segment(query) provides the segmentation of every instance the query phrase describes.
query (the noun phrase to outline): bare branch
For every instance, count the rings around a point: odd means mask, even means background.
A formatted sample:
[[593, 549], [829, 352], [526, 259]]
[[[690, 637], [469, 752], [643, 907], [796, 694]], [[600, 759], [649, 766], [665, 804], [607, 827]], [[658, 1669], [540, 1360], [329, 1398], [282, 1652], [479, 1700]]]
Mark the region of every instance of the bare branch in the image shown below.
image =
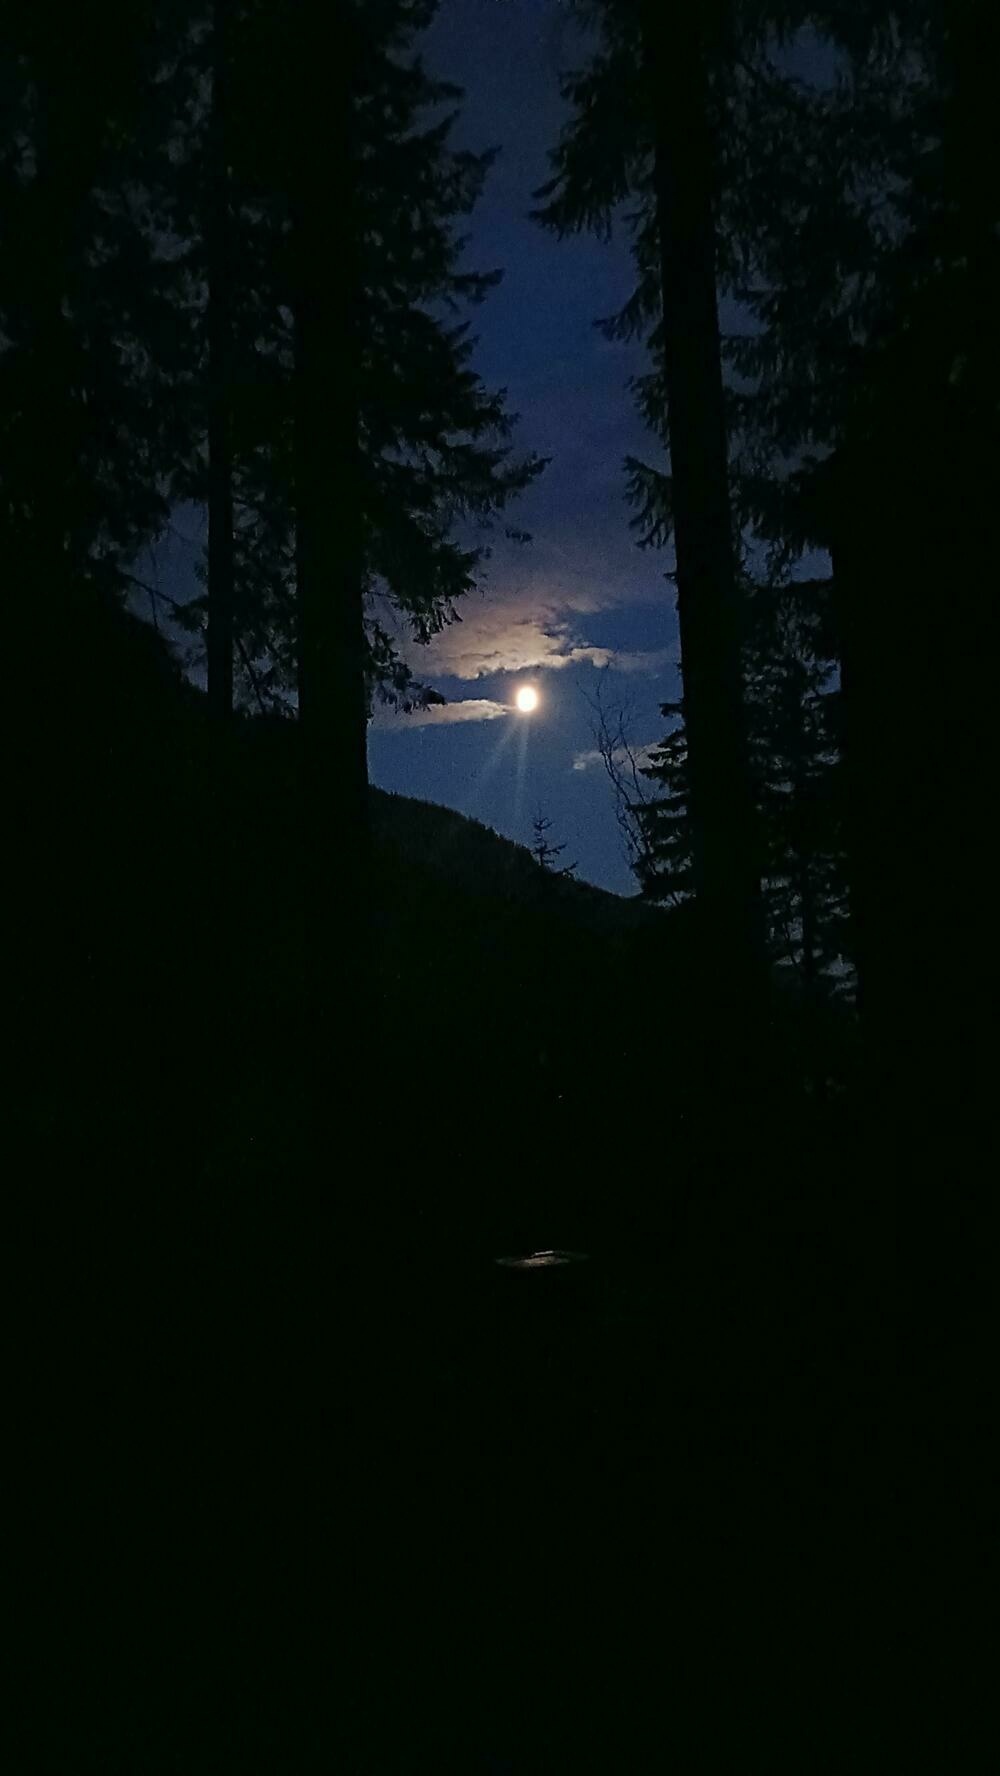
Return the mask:
[[641, 774], [639, 752], [629, 732], [633, 711], [628, 702], [611, 705], [606, 692], [606, 678], [609, 668], [605, 666], [598, 676], [596, 693], [592, 698], [583, 692], [593, 717], [591, 732], [613, 792], [616, 818], [630, 869], [639, 876], [650, 855], [649, 844], [636, 810], [656, 799]]
[[268, 713], [267, 706], [260, 685], [259, 680], [246, 648], [240, 637], [236, 636], [236, 646], [243, 666], [255, 696], [260, 713], [264, 715]]
[[[131, 573], [123, 571], [121, 576], [137, 589], [145, 592], [149, 597], [153, 614], [154, 626], [159, 630], [157, 615], [157, 604], [161, 601], [174, 610], [184, 610], [188, 607], [168, 594]], [[236, 645], [241, 661], [261, 714], [268, 714], [268, 708], [255, 667], [242, 640], [237, 635]]]
[[161, 601], [175, 610], [185, 610], [189, 607], [182, 601], [176, 599], [131, 573], [124, 570], [119, 570], [120, 577], [149, 596], [155, 613], [156, 601]]

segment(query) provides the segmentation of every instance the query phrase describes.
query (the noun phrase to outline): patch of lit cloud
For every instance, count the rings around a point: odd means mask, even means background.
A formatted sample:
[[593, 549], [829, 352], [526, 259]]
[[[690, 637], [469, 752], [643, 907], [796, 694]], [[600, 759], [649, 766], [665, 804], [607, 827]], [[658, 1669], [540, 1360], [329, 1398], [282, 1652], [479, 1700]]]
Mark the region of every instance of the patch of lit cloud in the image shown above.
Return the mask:
[[[634, 748], [616, 747], [611, 754], [611, 763], [616, 767], [643, 769], [653, 762], [653, 756], [662, 742], [655, 741]], [[571, 767], [574, 772], [583, 772], [605, 767], [605, 757], [599, 749], [593, 748], [577, 752], [574, 756]]]
[[457, 612], [457, 618], [412, 656], [422, 675], [472, 681], [496, 674], [543, 670], [557, 671], [574, 666], [611, 667], [629, 673], [655, 673], [677, 658], [675, 648], [625, 652], [592, 640], [585, 618], [611, 609], [619, 600], [601, 596], [592, 588], [581, 587], [570, 592], [544, 593], [534, 584], [515, 592], [464, 601]]
[[500, 602], [463, 613], [462, 620], [451, 625], [430, 643], [420, 662], [433, 674], [470, 681], [500, 673], [517, 673], [545, 668], [555, 670], [582, 663], [602, 667], [610, 663], [613, 650], [592, 644], [566, 619], [519, 613]]
[[447, 703], [414, 710], [408, 714], [384, 712], [376, 713], [372, 726], [383, 731], [407, 731], [414, 728], [432, 726], [438, 727], [471, 722], [487, 722], [513, 713], [510, 706], [488, 699], [460, 699]]
[[[582, 517], [573, 534], [536, 541], [525, 551], [520, 545], [501, 543], [480, 576], [480, 589], [456, 600], [453, 619], [426, 643], [419, 643], [408, 633], [405, 621], [385, 599], [373, 603], [373, 611], [418, 679], [429, 684], [448, 679], [468, 683], [502, 674], [563, 670], [568, 667], [612, 668], [631, 675], [656, 674], [677, 663], [677, 644], [635, 648], [635, 618], [640, 611], [650, 613], [645, 625], [654, 644], [675, 631], [674, 598], [665, 586], [661, 565], [640, 555], [626, 538], [613, 543]], [[614, 612], [629, 612], [627, 645], [617, 648], [608, 633], [608, 619]]]

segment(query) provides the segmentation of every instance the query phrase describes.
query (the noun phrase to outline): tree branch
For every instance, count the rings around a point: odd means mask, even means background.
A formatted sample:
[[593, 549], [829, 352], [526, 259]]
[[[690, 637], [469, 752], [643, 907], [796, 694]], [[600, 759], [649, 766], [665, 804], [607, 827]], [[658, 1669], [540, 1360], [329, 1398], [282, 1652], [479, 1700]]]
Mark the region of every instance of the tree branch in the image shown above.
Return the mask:
[[[158, 630], [155, 616], [157, 601], [162, 601], [175, 610], [187, 610], [188, 606], [133, 574], [120, 569], [122, 578], [149, 596], [154, 614], [154, 622]], [[260, 713], [265, 716], [268, 712], [268, 707], [260, 686], [259, 678], [242, 640], [237, 635], [235, 639], [238, 653], [255, 697]]]
[[650, 857], [650, 848], [642, 825], [635, 810], [650, 803], [655, 798], [642, 779], [636, 749], [628, 733], [630, 710], [625, 704], [609, 710], [604, 691], [605, 675], [609, 668], [605, 667], [597, 679], [598, 689], [594, 698], [584, 695], [594, 718], [591, 728], [592, 736], [614, 794], [616, 819], [624, 844], [627, 862], [633, 873], [639, 876]]
[[260, 713], [265, 716], [268, 712], [260, 686], [258, 678], [242, 639], [237, 635], [235, 639], [237, 649], [243, 666], [255, 695]]

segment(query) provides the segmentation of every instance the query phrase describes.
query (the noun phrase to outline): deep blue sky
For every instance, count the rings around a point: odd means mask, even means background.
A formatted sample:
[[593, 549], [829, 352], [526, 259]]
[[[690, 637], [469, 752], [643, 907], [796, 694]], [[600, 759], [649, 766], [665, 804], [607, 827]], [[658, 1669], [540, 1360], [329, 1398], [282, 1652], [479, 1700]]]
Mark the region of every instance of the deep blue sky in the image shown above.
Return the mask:
[[[641, 347], [608, 344], [593, 322], [619, 308], [633, 287], [631, 260], [624, 233], [607, 245], [584, 235], [560, 243], [529, 219], [534, 193], [550, 172], [548, 157], [566, 113], [559, 94], [559, 68], [578, 65], [586, 54], [561, 0], [444, 0], [421, 48], [430, 70], [464, 87], [466, 98], [453, 140], [464, 147], [501, 149], [469, 228], [468, 263], [478, 269], [502, 269], [504, 279], [472, 317], [478, 340], [474, 363], [488, 386], [508, 389], [510, 407], [520, 415], [515, 444], [553, 459], [542, 477], [508, 516], [534, 537], [527, 547], [506, 542], [499, 526], [482, 593], [461, 601], [462, 619], [413, 656], [414, 667], [450, 701], [434, 718], [377, 716], [368, 740], [372, 780], [381, 787], [452, 806], [527, 844], [533, 815], [541, 808], [583, 878], [620, 893], [634, 892], [616, 822], [612, 792], [594, 751], [592, 700], [600, 683], [609, 708], [628, 707], [628, 735], [638, 748], [662, 737], [661, 703], [679, 696], [677, 625], [669, 572], [673, 554], [638, 550], [628, 523], [622, 460], [630, 453], [660, 461], [660, 447], [637, 418], [627, 380], [646, 365]], [[193, 586], [192, 564], [204, 548], [204, 514], [178, 513], [169, 537], [151, 553], [153, 575], [162, 588], [183, 598]], [[542, 702], [529, 720], [509, 712], [523, 682], [535, 684]], [[790, 57], [802, 75], [823, 75], [815, 43], [807, 43]]]
[[533, 533], [526, 548], [496, 539], [485, 593], [463, 601], [462, 618], [414, 661], [423, 676], [450, 699], [508, 705], [526, 679], [537, 686], [542, 702], [537, 715], [417, 726], [402, 717], [370, 733], [371, 772], [379, 786], [451, 805], [526, 843], [532, 817], [540, 804], [584, 878], [626, 894], [633, 886], [621, 849], [609, 786], [599, 766], [581, 760], [594, 746], [587, 697], [595, 694], [599, 662], [611, 655], [606, 694], [633, 706], [633, 735], [639, 745], [661, 734], [660, 703], [678, 692], [673, 591], [662, 577], [672, 561], [637, 549], [629, 528], [621, 461], [630, 451], [656, 457], [658, 448], [636, 416], [626, 380], [643, 363], [639, 349], [608, 345], [592, 323], [617, 308], [631, 289], [630, 259], [624, 239], [607, 246], [586, 237], [558, 243], [528, 218], [533, 192], [548, 175], [547, 156], [564, 117], [557, 72], [578, 51], [560, 0], [444, 0], [423, 49], [429, 68], [465, 87], [466, 101], [455, 139], [476, 148], [499, 145], [501, 152], [470, 225], [469, 264], [503, 268], [503, 281], [475, 314], [476, 367], [489, 385], [505, 386], [520, 418], [516, 443], [554, 459], [540, 481], [512, 511], [510, 520]]

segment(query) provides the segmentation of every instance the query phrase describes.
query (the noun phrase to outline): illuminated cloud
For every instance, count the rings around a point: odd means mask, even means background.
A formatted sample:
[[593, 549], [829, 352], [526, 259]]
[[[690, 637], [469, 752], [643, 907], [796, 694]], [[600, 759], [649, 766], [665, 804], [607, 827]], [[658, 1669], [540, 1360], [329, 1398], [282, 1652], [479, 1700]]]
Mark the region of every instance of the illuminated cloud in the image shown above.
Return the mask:
[[636, 673], [655, 672], [676, 658], [675, 647], [646, 652], [623, 652], [592, 641], [587, 632], [586, 616], [613, 608], [617, 600], [607, 597], [602, 600], [594, 591], [583, 588], [569, 593], [543, 595], [534, 584], [516, 593], [467, 599], [459, 608], [460, 620], [449, 625], [424, 648], [413, 651], [412, 658], [422, 675], [470, 681], [500, 673], [519, 673], [587, 665]]
[[[653, 755], [661, 742], [651, 742], [631, 749], [616, 748], [612, 755], [613, 763], [617, 766], [643, 768], [653, 762]], [[604, 767], [603, 754], [596, 747], [575, 753], [572, 763], [572, 771], [581, 772]]]
[[508, 715], [512, 712], [508, 706], [489, 699], [464, 699], [413, 711], [407, 715], [380, 711], [374, 718], [373, 726], [384, 731], [407, 731], [417, 727], [450, 725], [466, 722], [484, 722]]
[[599, 667], [611, 662], [612, 651], [577, 638], [568, 622], [516, 616], [498, 605], [452, 626], [435, 639], [428, 649], [428, 665], [433, 673], [469, 681], [499, 673], [516, 673], [543, 668], [553, 670], [585, 662]]
[[623, 652], [613, 651], [609, 662], [616, 670], [631, 673], [657, 673], [668, 665], [677, 665], [679, 661], [679, 649], [675, 646], [656, 650]]
[[642, 651], [617, 649], [591, 619], [606, 619], [612, 612], [644, 608], [657, 613], [651, 626], [654, 637], [670, 636], [675, 627], [674, 594], [665, 586], [662, 572], [638, 557], [632, 544], [617, 550], [582, 525], [574, 536], [532, 544], [527, 554], [519, 545], [499, 545], [479, 590], [456, 601], [455, 618], [425, 644], [414, 642], [397, 612], [384, 599], [373, 602], [373, 611], [420, 681], [434, 683], [450, 677], [467, 684], [496, 675], [559, 671], [567, 667], [612, 668], [628, 674], [654, 674], [677, 662], [677, 643]]

